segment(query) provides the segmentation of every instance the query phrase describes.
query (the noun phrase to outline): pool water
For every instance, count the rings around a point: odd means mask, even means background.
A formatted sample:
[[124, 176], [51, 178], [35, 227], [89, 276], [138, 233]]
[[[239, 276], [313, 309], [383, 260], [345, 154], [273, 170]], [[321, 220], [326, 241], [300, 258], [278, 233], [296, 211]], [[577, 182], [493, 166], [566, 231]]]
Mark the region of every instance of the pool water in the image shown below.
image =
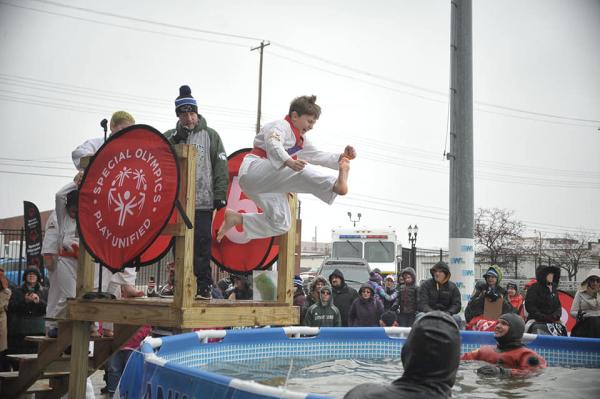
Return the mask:
[[[362, 360], [320, 360], [316, 363], [302, 359], [278, 358], [269, 360], [266, 364], [259, 362], [253, 364], [236, 362], [214, 364], [204, 370], [219, 373], [230, 377], [256, 381], [271, 386], [284, 386], [288, 389], [300, 392], [322, 394], [340, 398], [353, 387], [362, 383], [375, 383], [388, 384], [402, 374], [402, 365], [400, 359]], [[590, 399], [600, 397], [600, 373], [599, 369], [549, 367], [540, 374], [524, 379], [512, 379], [480, 378], [474, 371], [486, 362], [461, 362], [453, 392], [453, 398], [529, 398], [550, 399], [567, 398], [572, 399], [581, 398]]]

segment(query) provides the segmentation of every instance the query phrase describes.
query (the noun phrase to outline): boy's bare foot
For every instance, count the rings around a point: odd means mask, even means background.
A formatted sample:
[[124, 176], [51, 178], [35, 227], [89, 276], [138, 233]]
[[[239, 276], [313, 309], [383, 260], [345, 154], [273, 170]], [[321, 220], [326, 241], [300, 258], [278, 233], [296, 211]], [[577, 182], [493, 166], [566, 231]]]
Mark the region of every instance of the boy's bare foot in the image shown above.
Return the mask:
[[345, 157], [341, 157], [339, 164], [339, 169], [338, 178], [333, 188], [334, 192], [339, 195], [343, 195], [347, 194], [348, 190], [348, 180], [350, 165], [350, 160]]
[[232, 228], [237, 225], [241, 225], [243, 221], [242, 215], [236, 211], [229, 209], [225, 210], [224, 220], [219, 229], [217, 233], [217, 241], [220, 242], [226, 233]]

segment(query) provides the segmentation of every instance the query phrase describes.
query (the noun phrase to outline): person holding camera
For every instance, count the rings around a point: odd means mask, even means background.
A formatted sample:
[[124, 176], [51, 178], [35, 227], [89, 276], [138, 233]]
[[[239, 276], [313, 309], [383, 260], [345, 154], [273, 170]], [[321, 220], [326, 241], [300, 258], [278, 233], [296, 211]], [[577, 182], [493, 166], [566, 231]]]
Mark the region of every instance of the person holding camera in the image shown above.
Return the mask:
[[503, 274], [500, 268], [496, 265], [492, 265], [483, 276], [485, 281], [476, 284], [474, 292], [469, 301], [465, 310], [465, 318], [467, 322], [466, 329], [480, 331], [494, 331], [498, 316], [507, 313], [513, 313], [514, 309], [508, 300], [508, 296], [506, 291], [499, 284], [502, 279]]

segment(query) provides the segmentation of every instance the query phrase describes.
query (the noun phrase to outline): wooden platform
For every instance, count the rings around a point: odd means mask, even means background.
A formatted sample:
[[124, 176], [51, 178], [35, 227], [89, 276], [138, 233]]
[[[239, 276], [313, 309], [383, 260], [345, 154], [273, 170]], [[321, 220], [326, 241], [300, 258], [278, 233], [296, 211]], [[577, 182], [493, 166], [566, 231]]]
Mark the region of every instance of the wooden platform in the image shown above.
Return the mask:
[[273, 301], [241, 301], [219, 300], [204, 301], [196, 300], [188, 308], [182, 309], [174, 307], [172, 299], [152, 298], [138, 298], [125, 300], [95, 300], [91, 301], [74, 299], [69, 301], [68, 316], [71, 320], [79, 320], [96, 321], [109, 320], [121, 324], [142, 325], [147, 324], [164, 327], [177, 327], [182, 329], [233, 326], [279, 325], [294, 325], [298, 323], [299, 317], [299, 308]]

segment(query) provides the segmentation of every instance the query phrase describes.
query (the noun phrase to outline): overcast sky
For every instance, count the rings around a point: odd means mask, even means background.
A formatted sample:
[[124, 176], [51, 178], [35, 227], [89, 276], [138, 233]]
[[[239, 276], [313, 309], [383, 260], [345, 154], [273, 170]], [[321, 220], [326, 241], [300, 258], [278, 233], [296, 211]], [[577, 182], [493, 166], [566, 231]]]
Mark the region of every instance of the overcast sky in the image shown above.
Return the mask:
[[[74, 175], [69, 152], [87, 138], [102, 136], [99, 121], [121, 108], [130, 111], [138, 121], [164, 131], [175, 126], [174, 100], [181, 84], [190, 84], [201, 113], [221, 135], [228, 153], [252, 145], [257, 103], [258, 51], [249, 51], [264, 39], [272, 44], [265, 49], [263, 84], [263, 123], [285, 116], [292, 97], [315, 93], [324, 112], [310, 136], [324, 150], [341, 151], [346, 143], [356, 146], [359, 158], [351, 164], [350, 193], [330, 207], [308, 196], [302, 198], [303, 240], [313, 240], [316, 225], [318, 241], [328, 241], [332, 227], [351, 225], [346, 212], [362, 213], [361, 225], [372, 227], [392, 226], [398, 229], [405, 245], [407, 225], [419, 224], [418, 246], [434, 248], [448, 246], [448, 162], [444, 160], [448, 109], [450, 1], [358, 1], [354, 0], [256, 1], [77, 1], [0, 0], [0, 119], [2, 126], [0, 153], [0, 218], [22, 214], [22, 200], [30, 200], [44, 210], [53, 206], [54, 193]], [[475, 156], [475, 206], [514, 209], [517, 218], [548, 236], [584, 229], [600, 233], [600, 23], [600, 0], [492, 1], [473, 1], [474, 144]]]

